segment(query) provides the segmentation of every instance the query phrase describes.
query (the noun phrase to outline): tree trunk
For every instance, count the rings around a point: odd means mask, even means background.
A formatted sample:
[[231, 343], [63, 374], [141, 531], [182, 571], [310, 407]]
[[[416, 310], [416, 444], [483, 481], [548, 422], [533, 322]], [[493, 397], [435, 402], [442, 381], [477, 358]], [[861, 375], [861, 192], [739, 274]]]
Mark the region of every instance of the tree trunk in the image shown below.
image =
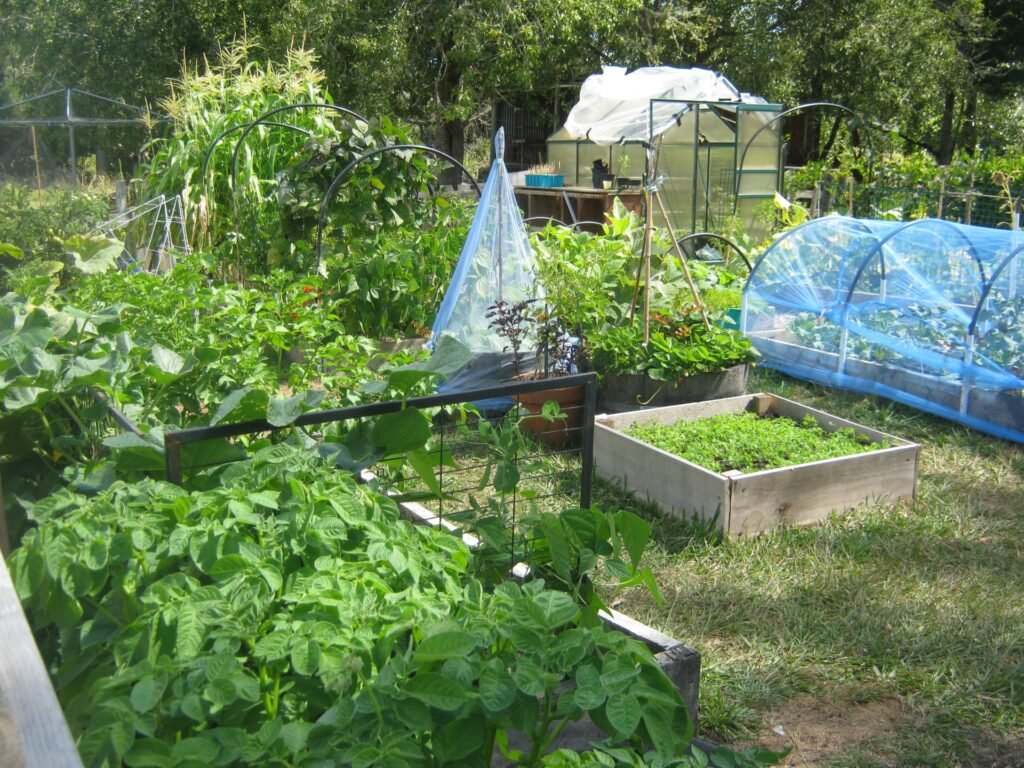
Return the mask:
[[957, 145], [966, 151], [969, 155], [973, 155], [977, 140], [977, 128], [976, 124], [977, 106], [977, 93], [972, 90], [967, 95], [962, 106]]
[[936, 159], [938, 164], [944, 166], [950, 163], [953, 155], [954, 145], [953, 127], [956, 97], [954, 91], [948, 91], [945, 96], [940, 132], [938, 150]]
[[[435, 132], [434, 147], [452, 156], [461, 163], [464, 159], [465, 151], [465, 121], [458, 119], [441, 122]], [[456, 176], [462, 172], [455, 170]], [[444, 175], [448, 175], [447, 169]]]
[[[460, 118], [442, 119], [435, 128], [433, 142], [434, 147], [452, 156], [461, 163], [464, 159], [465, 151], [465, 121]], [[437, 105], [441, 114], [450, 113], [455, 100], [461, 76], [454, 66], [445, 61], [445, 67], [436, 83], [435, 96]], [[457, 168], [448, 167], [440, 174], [439, 183], [454, 185], [466, 180]]]
[[[811, 109], [804, 112], [805, 118], [805, 128], [803, 150], [805, 162], [821, 160], [821, 114], [819, 109]], [[803, 104], [822, 101], [822, 77], [819, 72], [815, 72], [810, 76], [809, 88], [804, 93], [800, 101]]]

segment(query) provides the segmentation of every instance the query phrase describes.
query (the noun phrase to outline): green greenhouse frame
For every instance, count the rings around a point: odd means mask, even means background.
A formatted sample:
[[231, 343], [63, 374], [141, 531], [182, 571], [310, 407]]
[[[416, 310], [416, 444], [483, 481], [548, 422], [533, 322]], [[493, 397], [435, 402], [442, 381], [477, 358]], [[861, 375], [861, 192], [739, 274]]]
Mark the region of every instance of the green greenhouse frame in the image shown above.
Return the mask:
[[[656, 182], [675, 231], [679, 235], [711, 230], [724, 230], [729, 219], [739, 217], [748, 233], [761, 234], [765, 226], [757, 221], [756, 210], [780, 190], [784, 171], [781, 121], [774, 120], [784, 110], [781, 104], [734, 101], [713, 101], [651, 98], [648, 108], [648, 140], [625, 140], [617, 144], [600, 145], [585, 138], [573, 138], [564, 126], [547, 138], [547, 159], [564, 177], [565, 186], [590, 187], [594, 161], [601, 160], [610, 168], [610, 172], [632, 186]], [[659, 104], [679, 104], [674, 125], [654, 136], [654, 107]], [[638, 169], [643, 175], [629, 176], [631, 169]], [[648, 147], [653, 149], [654, 159], [649, 158]]]

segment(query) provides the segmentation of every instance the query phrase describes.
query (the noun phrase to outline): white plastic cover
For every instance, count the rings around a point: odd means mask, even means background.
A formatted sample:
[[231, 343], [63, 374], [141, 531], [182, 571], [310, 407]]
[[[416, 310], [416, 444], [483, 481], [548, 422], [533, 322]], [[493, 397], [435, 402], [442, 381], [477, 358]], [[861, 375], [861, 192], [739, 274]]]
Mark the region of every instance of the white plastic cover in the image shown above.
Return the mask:
[[499, 301], [512, 303], [540, 296], [535, 274], [536, 264], [527, 229], [520, 212], [504, 161], [504, 129], [500, 128], [495, 138], [495, 158], [489, 173], [469, 232], [432, 329], [434, 340], [444, 334], [453, 336], [476, 353], [500, 351], [507, 345], [485, 317], [487, 309]]
[[[587, 139], [603, 146], [629, 141], [649, 141], [668, 130], [691, 107], [679, 101], [710, 101], [732, 103], [766, 103], [762, 98], [742, 93], [724, 76], [713, 71], [699, 68], [647, 67], [628, 72], [622, 67], [605, 66], [602, 73], [589, 76], [581, 87], [579, 102], [573, 107], [564, 126], [572, 138]], [[661, 99], [672, 101], [651, 101]]]

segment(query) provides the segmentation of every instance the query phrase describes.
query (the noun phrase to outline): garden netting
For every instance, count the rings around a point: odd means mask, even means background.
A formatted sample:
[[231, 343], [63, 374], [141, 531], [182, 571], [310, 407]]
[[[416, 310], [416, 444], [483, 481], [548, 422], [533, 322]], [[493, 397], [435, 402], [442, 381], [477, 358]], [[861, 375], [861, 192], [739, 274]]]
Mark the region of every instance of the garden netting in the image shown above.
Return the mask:
[[883, 396], [1007, 439], [1024, 443], [1024, 263], [1024, 233], [964, 225], [933, 219], [904, 222], [865, 220], [834, 216], [811, 221], [782, 235], [762, 256], [751, 272], [744, 294], [743, 329], [760, 353], [763, 365], [819, 383]]
[[[488, 310], [500, 302], [511, 304], [541, 297], [536, 280], [536, 263], [528, 235], [504, 161], [504, 131], [500, 128], [494, 140], [495, 155], [468, 235], [432, 329], [433, 343], [444, 335], [452, 336], [467, 346], [474, 355], [472, 362], [447, 380], [441, 389], [446, 392], [488, 387], [513, 379], [516, 372], [513, 355], [508, 342], [487, 319]], [[518, 373], [531, 373], [535, 367], [535, 344], [530, 340], [522, 351]]]

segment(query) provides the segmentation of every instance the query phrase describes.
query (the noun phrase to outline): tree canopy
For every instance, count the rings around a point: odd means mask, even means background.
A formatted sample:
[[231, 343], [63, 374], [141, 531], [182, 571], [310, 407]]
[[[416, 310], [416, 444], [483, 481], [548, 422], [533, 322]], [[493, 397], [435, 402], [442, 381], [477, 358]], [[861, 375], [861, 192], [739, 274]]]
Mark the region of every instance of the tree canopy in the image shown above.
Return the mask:
[[706, 66], [721, 70], [741, 88], [789, 106], [816, 99], [843, 103], [870, 121], [895, 127], [907, 140], [946, 160], [956, 149], [1016, 141], [1023, 133], [1021, 104], [1024, 99], [1024, 6], [1017, 0], [823, 0], [595, 0], [583, 3], [560, 0], [287, 0], [238, 3], [225, 0], [111, 0], [102, 4], [80, 0], [0, 0], [0, 22], [15, 32], [0, 39], [0, 104], [64, 85], [74, 85], [133, 103], [154, 102], [167, 93], [167, 78], [178, 75], [184, 62], [212, 55], [224, 41], [245, 36], [260, 57], [279, 57], [293, 44], [314, 48], [336, 101], [369, 114], [391, 114], [419, 126], [426, 141], [461, 156], [467, 126], [486, 126], [492, 103], [501, 99], [520, 100], [530, 93], [549, 102], [558, 85], [578, 82], [604, 64]]

